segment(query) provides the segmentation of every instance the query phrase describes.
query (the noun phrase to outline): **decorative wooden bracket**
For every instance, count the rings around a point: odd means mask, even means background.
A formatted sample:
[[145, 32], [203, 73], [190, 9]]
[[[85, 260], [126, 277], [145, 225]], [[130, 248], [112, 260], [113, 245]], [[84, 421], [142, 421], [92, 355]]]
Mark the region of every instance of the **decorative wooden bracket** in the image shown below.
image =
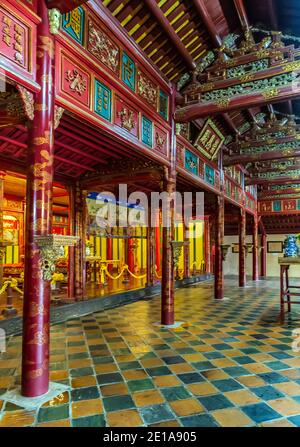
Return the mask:
[[46, 281], [51, 281], [53, 272], [55, 271], [55, 262], [61, 255], [62, 248], [66, 246], [74, 246], [78, 243], [80, 238], [76, 236], [68, 236], [52, 234], [53, 235], [39, 236], [35, 236], [35, 242], [39, 248], [41, 253], [41, 266], [43, 274], [43, 279]]
[[221, 244], [222, 258], [223, 261], [225, 261], [228, 253], [231, 246], [231, 244]]

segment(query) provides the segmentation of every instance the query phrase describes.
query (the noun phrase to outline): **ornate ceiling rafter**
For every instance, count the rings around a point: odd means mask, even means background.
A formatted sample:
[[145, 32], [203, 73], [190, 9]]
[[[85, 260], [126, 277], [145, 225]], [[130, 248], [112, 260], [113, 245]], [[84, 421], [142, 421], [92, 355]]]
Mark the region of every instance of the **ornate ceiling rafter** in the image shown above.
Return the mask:
[[278, 160], [266, 161], [262, 162], [260, 161], [254, 163], [247, 167], [249, 174], [255, 176], [257, 172], [261, 173], [278, 172], [282, 173], [289, 170], [294, 169], [300, 169], [300, 158], [286, 158], [288, 159]]
[[300, 177], [300, 169], [290, 169], [292, 170], [288, 170], [281, 172], [277, 171], [267, 172], [260, 172], [258, 173], [254, 176], [247, 179], [245, 183], [247, 185], [251, 185], [260, 184], [279, 181], [289, 182], [290, 181], [295, 181], [299, 179]]
[[241, 153], [241, 149], [263, 145], [268, 145], [279, 144], [287, 142], [294, 141], [295, 139], [300, 140], [300, 127], [296, 123], [292, 115], [278, 121], [273, 113], [270, 118], [270, 119], [260, 124], [255, 121], [250, 129], [243, 136], [238, 136], [234, 142], [229, 145], [230, 149]]
[[238, 48], [234, 49], [223, 46], [218, 50], [219, 54], [217, 60], [202, 74], [195, 73], [192, 81], [183, 91], [183, 106], [176, 111], [175, 120], [179, 122], [186, 122], [207, 115], [213, 115], [256, 105], [262, 105], [293, 97], [300, 96], [300, 50], [290, 46], [285, 46], [281, 40], [281, 34], [277, 32], [257, 43], [255, 42], [250, 29], [245, 31], [245, 36]]
[[282, 162], [282, 159], [289, 159], [300, 155], [300, 131], [299, 127], [292, 116], [278, 121], [273, 113], [270, 119], [261, 124], [253, 123], [252, 128], [243, 136], [238, 136], [235, 141], [230, 144], [231, 155], [224, 158], [224, 166], [228, 166], [240, 163], [246, 164], [249, 163], [255, 163], [255, 167], [259, 167], [258, 156], [264, 167], [268, 164], [274, 165], [278, 159], [281, 165], [289, 163], [286, 161]]

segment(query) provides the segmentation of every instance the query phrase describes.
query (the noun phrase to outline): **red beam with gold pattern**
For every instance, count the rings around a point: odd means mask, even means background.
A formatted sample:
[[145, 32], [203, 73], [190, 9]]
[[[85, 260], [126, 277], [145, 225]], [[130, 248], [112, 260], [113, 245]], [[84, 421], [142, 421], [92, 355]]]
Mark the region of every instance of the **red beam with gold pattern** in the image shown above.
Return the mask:
[[189, 122], [207, 116], [214, 116], [221, 113], [244, 109], [251, 107], [260, 106], [285, 101], [292, 99], [296, 99], [300, 97], [300, 87], [299, 83], [295, 83], [295, 86], [291, 86], [279, 88], [274, 93], [274, 95], [267, 96], [262, 93], [255, 93], [247, 95], [237, 95], [225, 102], [212, 102], [191, 104], [181, 108], [176, 111], [174, 117], [176, 122], [180, 123]]

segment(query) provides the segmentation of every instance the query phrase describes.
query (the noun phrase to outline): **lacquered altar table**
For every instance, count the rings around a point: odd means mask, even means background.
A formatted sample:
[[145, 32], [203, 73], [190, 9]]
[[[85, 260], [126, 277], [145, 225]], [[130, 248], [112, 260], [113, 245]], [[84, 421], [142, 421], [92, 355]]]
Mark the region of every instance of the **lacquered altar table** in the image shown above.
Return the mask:
[[291, 265], [297, 265], [300, 269], [300, 257], [283, 257], [278, 259], [278, 262], [280, 266], [280, 316], [282, 320], [284, 318], [285, 308], [285, 304], [289, 305], [288, 306], [288, 312], [292, 311], [291, 310], [291, 304], [300, 304], [300, 300], [298, 301], [292, 301], [290, 297], [300, 297], [300, 286], [291, 286], [289, 283], [289, 269]]

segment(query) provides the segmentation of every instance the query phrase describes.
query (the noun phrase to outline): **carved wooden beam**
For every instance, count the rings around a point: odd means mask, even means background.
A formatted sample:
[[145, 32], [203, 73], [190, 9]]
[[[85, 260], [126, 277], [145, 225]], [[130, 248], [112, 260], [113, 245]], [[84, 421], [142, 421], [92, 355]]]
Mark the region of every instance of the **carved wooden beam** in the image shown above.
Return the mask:
[[188, 68], [192, 71], [196, 69], [196, 64], [177, 34], [175, 32], [172, 26], [169, 21], [165, 16], [155, 0], [144, 0], [144, 2], [161, 26], [175, 47], [178, 51], [185, 62]]
[[296, 84], [293, 88], [293, 86], [282, 87], [274, 90], [270, 89], [269, 93], [265, 92], [260, 92], [247, 95], [237, 95], [226, 101], [212, 102], [199, 102], [187, 106], [177, 110], [174, 115], [175, 121], [180, 123], [187, 122], [206, 116], [214, 116], [221, 113], [234, 111], [256, 106], [262, 106], [271, 103], [283, 101], [300, 97], [300, 85]]
[[225, 113], [222, 115], [227, 124], [234, 133], [238, 134], [239, 132], [233, 121], [229, 115], [228, 113]]
[[273, 139], [271, 135], [268, 139], [262, 140], [248, 140], [242, 141], [235, 143], [230, 144], [230, 149], [234, 150], [238, 152], [244, 153], [240, 151], [247, 151], [247, 149], [251, 150], [253, 148], [265, 147], [275, 148], [276, 145], [283, 145], [287, 143], [291, 143], [296, 141], [300, 141], [300, 133], [296, 133], [298, 134], [284, 136], [280, 138], [274, 138]]
[[241, 24], [243, 29], [248, 28], [249, 28], [249, 23], [248, 18], [243, 0], [234, 0], [235, 7], [237, 11], [239, 18]]
[[[291, 195], [296, 195], [294, 194], [300, 195], [300, 184], [294, 183], [287, 183], [284, 185], [282, 185], [286, 188], [276, 189], [265, 189], [258, 193], [258, 200], [260, 199], [262, 200], [272, 196], [283, 196], [285, 197]], [[280, 188], [280, 185], [279, 185], [274, 184], [274, 188]]]
[[268, 161], [264, 166], [264, 163], [258, 163], [251, 169], [249, 169], [249, 174], [254, 176], [257, 172], [261, 173], [278, 172], [282, 172], [293, 169], [300, 169], [300, 159], [290, 159], [290, 158], [285, 161], [275, 160], [269, 163]]
[[152, 183], [157, 183], [161, 182], [164, 172], [164, 168], [150, 161], [141, 160], [139, 161], [126, 159], [120, 160], [112, 161], [109, 166], [102, 167], [97, 171], [96, 175], [87, 176], [81, 180], [81, 185], [84, 189], [89, 190], [100, 187], [102, 188], [107, 185], [130, 184], [140, 182], [144, 185], [148, 180]]
[[202, 20], [210, 35], [212, 41], [215, 46], [217, 47], [221, 46], [222, 42], [222, 39], [218, 32], [216, 27], [206, 7], [204, 0], [193, 0], [193, 2], [197, 11], [201, 17]]
[[61, 13], [66, 13], [72, 10], [85, 3], [89, 0], [46, 0], [47, 5], [49, 9], [53, 9], [54, 8], [58, 9]]
[[300, 147], [293, 151], [282, 151], [280, 152], [276, 151], [265, 152], [261, 154], [241, 155], [233, 155], [224, 158], [223, 166], [230, 166], [240, 164], [244, 164], [258, 161], [259, 156], [259, 161], [263, 161], [281, 159], [289, 158], [294, 157], [300, 157]]
[[269, 38], [265, 38], [259, 43], [255, 42], [251, 32], [246, 28], [243, 39], [238, 48], [230, 48], [224, 45], [219, 48], [219, 54], [212, 66], [206, 69], [204, 73], [196, 73], [192, 82], [183, 89], [184, 103], [179, 105], [183, 106], [175, 112], [175, 121], [180, 122], [187, 122], [208, 115], [213, 115], [256, 106], [266, 105], [281, 101], [288, 100], [300, 96], [300, 63], [299, 59], [300, 51], [292, 46], [284, 46], [279, 33], [273, 33]]
[[288, 172], [286, 176], [286, 177], [265, 178], [256, 177], [252, 177], [252, 178], [246, 180], [245, 183], [246, 186], [259, 184], [261, 185], [273, 183], [282, 183], [295, 182], [299, 177], [299, 171], [297, 175], [297, 171], [291, 171], [296, 173], [290, 176]]

